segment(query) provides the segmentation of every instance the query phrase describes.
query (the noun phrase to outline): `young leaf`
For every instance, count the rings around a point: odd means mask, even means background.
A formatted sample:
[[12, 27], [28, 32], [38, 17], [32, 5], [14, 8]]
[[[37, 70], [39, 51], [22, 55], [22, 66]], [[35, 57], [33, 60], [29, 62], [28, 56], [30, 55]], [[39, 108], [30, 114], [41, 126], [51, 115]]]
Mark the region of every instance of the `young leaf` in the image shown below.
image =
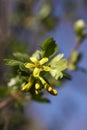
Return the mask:
[[6, 59], [4, 60], [7, 65], [11, 66], [15, 66], [23, 64], [21, 61], [19, 61], [11, 59]]
[[67, 60], [65, 59], [61, 59], [63, 56], [63, 54], [60, 54], [56, 56], [50, 63], [51, 68], [52, 68], [50, 72], [50, 73], [52, 76], [53, 77], [57, 80], [58, 78], [62, 78], [63, 77], [63, 73], [62, 73], [67, 67]]
[[42, 43], [41, 48], [43, 52], [43, 57], [48, 57], [52, 56], [56, 53], [58, 49], [54, 39], [53, 38], [49, 38], [47, 39]]
[[28, 68], [25, 68], [24, 64], [20, 64], [19, 67], [20, 70], [23, 71], [28, 72], [30, 71], [26, 69]]
[[13, 55], [16, 59], [17, 57], [17, 60], [19, 60], [23, 62], [25, 62], [29, 61], [29, 56], [27, 54], [23, 53], [15, 52], [17, 53], [13, 53]]
[[62, 53], [60, 54], [59, 54], [52, 59], [50, 63], [51, 66], [55, 66], [55, 62], [57, 64], [60, 59], [63, 59], [61, 58], [65, 55]]

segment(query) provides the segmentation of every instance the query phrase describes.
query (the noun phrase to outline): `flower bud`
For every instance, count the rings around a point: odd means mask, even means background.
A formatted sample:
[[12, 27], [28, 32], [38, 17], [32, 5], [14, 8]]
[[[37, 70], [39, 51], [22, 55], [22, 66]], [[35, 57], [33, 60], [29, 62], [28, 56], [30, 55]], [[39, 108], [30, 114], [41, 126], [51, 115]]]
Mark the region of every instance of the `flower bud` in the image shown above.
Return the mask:
[[51, 92], [52, 91], [52, 87], [49, 87], [48, 90], [48, 92]]
[[40, 89], [40, 84], [38, 83], [35, 84], [35, 89], [38, 90]]
[[74, 25], [74, 30], [77, 35], [81, 35], [82, 34], [84, 29], [85, 29], [86, 25], [84, 21], [81, 19], [77, 21], [76, 21]]
[[55, 95], [55, 97], [58, 93], [56, 89], [53, 89], [53, 95]]
[[22, 91], [26, 91], [24, 90], [28, 91], [32, 86], [33, 82], [30, 81], [22, 87]]
[[37, 90], [35, 90], [35, 94], [38, 95], [39, 93], [39, 91]]

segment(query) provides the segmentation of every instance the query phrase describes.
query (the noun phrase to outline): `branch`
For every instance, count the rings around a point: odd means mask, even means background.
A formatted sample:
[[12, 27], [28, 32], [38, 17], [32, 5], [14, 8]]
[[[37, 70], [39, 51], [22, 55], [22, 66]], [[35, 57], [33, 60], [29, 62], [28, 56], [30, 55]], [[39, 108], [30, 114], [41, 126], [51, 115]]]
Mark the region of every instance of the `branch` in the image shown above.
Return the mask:
[[4, 109], [6, 107], [15, 100], [18, 100], [22, 94], [22, 91], [19, 91], [17, 94], [13, 95], [12, 95], [6, 99], [4, 101], [0, 102], [0, 110]]
[[[71, 52], [72, 54], [73, 51], [77, 51], [79, 48], [81, 44], [81, 40], [80, 42], [77, 38], [74, 46], [74, 47]], [[71, 53], [68, 59], [68, 66], [71, 60]]]

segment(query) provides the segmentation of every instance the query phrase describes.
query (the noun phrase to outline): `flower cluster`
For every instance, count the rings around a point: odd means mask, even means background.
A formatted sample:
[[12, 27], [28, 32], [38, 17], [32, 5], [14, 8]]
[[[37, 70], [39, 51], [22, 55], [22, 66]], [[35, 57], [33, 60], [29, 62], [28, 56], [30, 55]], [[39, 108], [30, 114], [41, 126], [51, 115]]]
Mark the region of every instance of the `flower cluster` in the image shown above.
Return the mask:
[[[34, 83], [35, 85], [35, 93], [38, 94], [40, 93], [38, 92], [40, 92], [42, 88], [46, 89], [48, 92], [54, 95], [57, 95], [57, 90], [53, 89], [45, 80], [42, 76], [41, 78], [40, 72], [45, 71], [49, 71], [47, 72], [51, 71], [51, 67], [44, 65], [44, 64], [48, 62], [48, 58], [46, 57], [42, 58], [41, 60], [37, 60], [36, 57], [32, 56], [31, 58], [30, 56], [31, 63], [25, 63], [24, 66], [29, 69], [32, 69], [32, 75], [29, 79], [28, 83], [26, 84], [22, 87], [22, 91], [28, 91], [33, 85]], [[37, 79], [37, 82], [35, 83], [36, 80], [34, 79]]]

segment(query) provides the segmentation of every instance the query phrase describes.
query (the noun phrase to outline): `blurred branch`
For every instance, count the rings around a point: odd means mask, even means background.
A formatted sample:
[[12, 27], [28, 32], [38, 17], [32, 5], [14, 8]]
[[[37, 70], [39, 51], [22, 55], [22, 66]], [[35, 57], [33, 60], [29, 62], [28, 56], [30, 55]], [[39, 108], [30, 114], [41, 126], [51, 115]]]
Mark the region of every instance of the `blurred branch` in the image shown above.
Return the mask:
[[72, 50], [68, 59], [68, 66], [71, 61], [71, 55], [73, 51], [77, 51], [79, 49], [80, 45], [80, 42], [77, 38], [73, 49]]
[[6, 107], [15, 100], [18, 100], [22, 94], [22, 91], [20, 91], [14, 95], [12, 95], [6, 99], [1, 102], [0, 103], [0, 110], [4, 109]]

